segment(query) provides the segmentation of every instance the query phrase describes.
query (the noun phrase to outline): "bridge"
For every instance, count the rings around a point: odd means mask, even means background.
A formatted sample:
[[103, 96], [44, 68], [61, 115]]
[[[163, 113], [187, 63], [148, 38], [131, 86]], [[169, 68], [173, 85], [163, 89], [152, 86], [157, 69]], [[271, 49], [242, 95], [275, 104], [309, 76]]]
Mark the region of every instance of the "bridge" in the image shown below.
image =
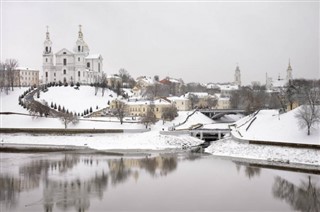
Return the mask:
[[245, 112], [245, 110], [241, 109], [199, 109], [197, 110], [210, 118], [214, 120], [218, 119], [224, 116], [224, 115], [231, 114], [237, 114], [239, 113], [244, 114]]

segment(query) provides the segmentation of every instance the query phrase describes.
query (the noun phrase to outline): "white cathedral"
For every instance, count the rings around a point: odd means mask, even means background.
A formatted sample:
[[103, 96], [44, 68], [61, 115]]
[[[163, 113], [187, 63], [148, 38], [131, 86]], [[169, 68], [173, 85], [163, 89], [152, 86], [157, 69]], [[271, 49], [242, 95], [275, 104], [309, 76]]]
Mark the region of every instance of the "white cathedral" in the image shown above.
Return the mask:
[[83, 39], [83, 34], [81, 30], [81, 25], [79, 25], [78, 39], [77, 40], [74, 47], [73, 52], [65, 48], [61, 49], [61, 50], [54, 54], [53, 55], [52, 48], [52, 43], [50, 39], [50, 35], [47, 26], [46, 39], [44, 42], [43, 61], [43, 82], [46, 83], [54, 82], [58, 83], [59, 81], [63, 83], [75, 83], [88, 84], [96, 82], [102, 77], [103, 69], [103, 57], [99, 54], [89, 54], [89, 47]]

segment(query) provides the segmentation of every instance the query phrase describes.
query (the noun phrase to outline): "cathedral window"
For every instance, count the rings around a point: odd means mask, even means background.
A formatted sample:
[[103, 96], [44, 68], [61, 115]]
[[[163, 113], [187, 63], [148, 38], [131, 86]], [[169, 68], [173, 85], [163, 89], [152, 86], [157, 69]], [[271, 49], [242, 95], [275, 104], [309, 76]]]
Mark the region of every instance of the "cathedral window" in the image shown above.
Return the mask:
[[90, 68], [90, 62], [87, 63], [87, 68]]
[[98, 72], [100, 72], [100, 63], [98, 63]]
[[64, 68], [63, 73], [65, 76], [66, 74], [66, 70]]
[[46, 74], [46, 79], [48, 76], [48, 72], [46, 72], [45, 76]]
[[66, 54], [66, 52], [63, 52], [63, 54]]
[[78, 52], [80, 52], [81, 48], [80, 44], [78, 47]]
[[48, 58], [46, 58], [46, 62], [48, 62]]
[[66, 66], [67, 64], [67, 59], [65, 57], [63, 60], [63, 65]]
[[80, 57], [78, 57], [78, 61], [80, 62]]
[[81, 74], [79, 70], [78, 72], [78, 77], [80, 77], [80, 73]]
[[45, 52], [48, 53], [49, 51], [48, 47], [46, 46]]

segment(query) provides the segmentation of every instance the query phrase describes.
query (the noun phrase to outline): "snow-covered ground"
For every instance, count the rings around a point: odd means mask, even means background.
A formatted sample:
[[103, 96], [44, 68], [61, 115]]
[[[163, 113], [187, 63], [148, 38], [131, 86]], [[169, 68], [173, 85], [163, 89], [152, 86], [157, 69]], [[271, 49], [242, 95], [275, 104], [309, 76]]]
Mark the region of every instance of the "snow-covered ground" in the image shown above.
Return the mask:
[[203, 141], [196, 138], [185, 135], [175, 136], [160, 135], [158, 131], [149, 131], [151, 132], [140, 133], [104, 134], [97, 134], [91, 135], [87, 134], [81, 135], [59, 136], [52, 136], [42, 135], [32, 136], [24, 134], [17, 134], [11, 135], [5, 134], [1, 134], [2, 144], [10, 144], [45, 145], [70, 145], [82, 147], [87, 147], [98, 150], [120, 150], [118, 149], [127, 150], [140, 150], [138, 149], [148, 150], [181, 149], [201, 144]]
[[67, 86], [66, 87], [62, 86], [61, 87], [57, 86], [58, 87], [49, 87], [46, 93], [41, 92], [39, 100], [45, 100], [51, 106], [51, 102], [57, 105], [63, 106], [71, 112], [83, 113], [87, 109], [89, 110], [91, 107], [95, 112], [97, 105], [99, 110], [108, 106], [108, 101], [112, 102], [111, 101], [117, 97], [117, 94], [112, 91], [108, 89], [105, 90], [104, 96], [102, 96], [101, 88], [95, 96], [95, 88], [90, 86], [80, 86], [78, 90], [73, 87]]
[[[185, 121], [186, 119], [193, 111], [182, 111], [177, 118], [170, 122], [158, 121], [155, 125], [151, 125], [151, 131], [143, 133], [106, 134], [57, 136], [39, 135], [33, 136], [29, 134], [0, 134], [0, 141], [5, 144], [47, 145], [65, 145], [86, 146], [93, 149], [103, 150], [122, 149], [148, 149], [152, 150], [171, 149], [178, 149], [198, 145], [204, 141], [185, 135], [160, 135], [159, 131], [166, 130], [173, 126], [177, 126]], [[279, 115], [277, 110], [262, 110], [257, 114], [254, 122], [248, 127], [251, 122], [253, 116], [248, 116], [236, 122], [236, 126], [232, 134], [239, 139], [248, 140], [278, 141], [285, 142], [295, 142], [319, 144], [320, 131], [319, 127], [312, 129], [311, 136], [307, 136], [306, 130], [301, 130], [294, 115], [296, 110], [291, 111], [287, 113]], [[296, 163], [320, 166], [320, 150], [305, 149], [248, 144], [243, 142], [234, 141], [229, 138], [227, 139], [213, 142], [211, 146], [205, 151], [214, 155], [242, 158], [248, 158], [261, 160], [280, 161], [290, 161], [290, 163]], [[49, 104], [52, 102], [63, 105], [70, 110], [80, 111], [97, 105], [101, 108], [106, 106], [111, 97], [110, 94], [105, 93], [105, 97], [101, 97], [101, 93], [94, 97], [94, 88], [82, 86], [80, 90], [87, 93], [83, 96], [81, 94], [75, 98], [79, 91], [69, 87], [51, 87], [47, 93], [41, 93], [40, 99], [45, 99]], [[65, 128], [59, 119], [49, 118], [31, 118], [30, 116], [16, 115], [0, 115], [0, 126], [3, 128]], [[144, 125], [137, 123], [126, 123], [122, 124], [115, 118], [104, 117], [100, 118], [95, 118], [81, 119], [78, 125], [69, 124], [68, 128], [87, 129], [145, 129]], [[15, 112], [28, 114], [28, 111], [22, 108], [18, 103], [18, 96], [22, 94], [27, 88], [17, 88], [8, 95], [0, 93], [1, 97], [0, 112]], [[193, 125], [201, 123], [206, 128], [226, 128], [227, 124], [222, 124], [216, 123], [201, 113], [197, 112], [189, 118], [187, 122], [175, 129], [186, 129]], [[225, 118], [229, 120], [240, 118], [232, 115]], [[68, 92], [75, 94], [73, 96], [68, 94], [63, 95]]]
[[293, 164], [304, 164], [311, 165], [320, 166], [320, 150], [299, 148], [284, 147], [276, 146], [249, 144], [248, 143], [235, 141], [230, 138], [213, 142], [205, 151], [208, 153], [218, 156], [225, 156], [230, 157], [251, 159], [260, 160], [264, 160], [272, 162], [281, 162]]
[[[236, 127], [232, 134], [239, 139], [250, 140], [272, 141], [277, 142], [303, 143], [306, 144], [320, 144], [320, 129], [319, 125], [314, 127], [311, 131], [311, 135], [307, 135], [307, 129], [300, 129], [298, 124], [298, 120], [295, 116], [299, 108], [290, 111], [282, 114], [279, 114], [278, 110], [261, 110], [256, 114], [256, 118], [251, 124], [252, 119], [253, 120], [254, 116], [250, 115], [236, 122]], [[249, 128], [250, 122], [251, 126]]]

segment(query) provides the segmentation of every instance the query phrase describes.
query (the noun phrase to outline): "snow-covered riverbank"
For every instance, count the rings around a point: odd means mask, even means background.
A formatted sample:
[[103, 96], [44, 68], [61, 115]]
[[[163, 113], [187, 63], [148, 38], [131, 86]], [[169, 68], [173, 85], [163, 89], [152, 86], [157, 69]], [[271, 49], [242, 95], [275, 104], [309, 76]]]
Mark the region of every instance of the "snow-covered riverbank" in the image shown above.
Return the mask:
[[275, 146], [264, 145], [252, 144], [247, 144], [249, 143], [235, 141], [230, 138], [228, 138], [221, 140], [212, 142], [212, 144], [204, 151], [216, 156], [225, 156], [229, 157], [250, 159], [261, 160], [272, 162], [277, 162], [295, 164], [303, 164], [307, 165], [320, 166], [320, 150], [312, 149], [298, 148]]
[[173, 136], [167, 135], [161, 135], [156, 131], [149, 131], [151, 132], [139, 133], [126, 133], [104, 134], [94, 134], [68, 135], [55, 136], [49, 135], [42, 135], [20, 134], [1, 134], [1, 144], [11, 144], [38, 145], [56, 145], [67, 146], [86, 147], [97, 150], [110, 150], [119, 149], [134, 150], [138, 149], [149, 150], [181, 149], [187, 148], [201, 144], [203, 141], [193, 137], [186, 135]]

